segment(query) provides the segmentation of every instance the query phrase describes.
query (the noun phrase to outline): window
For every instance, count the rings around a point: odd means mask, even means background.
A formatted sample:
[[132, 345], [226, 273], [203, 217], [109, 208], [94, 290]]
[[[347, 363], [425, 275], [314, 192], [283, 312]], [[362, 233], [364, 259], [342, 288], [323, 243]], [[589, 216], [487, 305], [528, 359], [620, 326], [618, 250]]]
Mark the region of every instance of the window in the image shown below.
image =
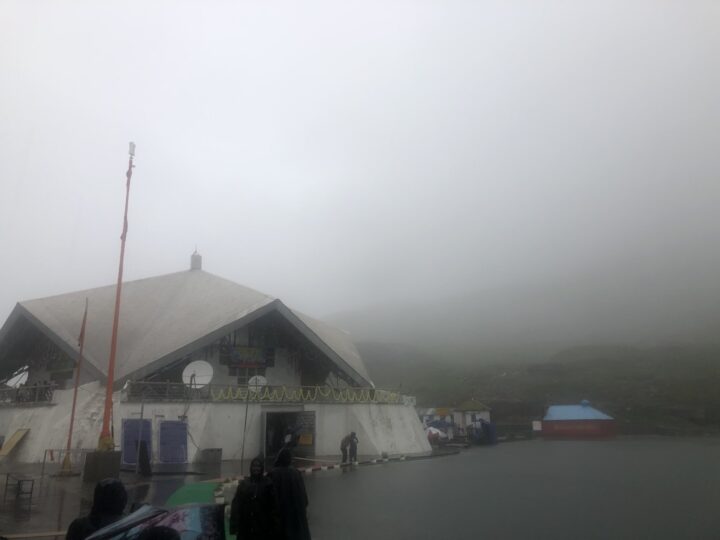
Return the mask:
[[239, 386], [243, 386], [247, 385], [249, 380], [254, 376], [258, 375], [265, 376], [266, 371], [264, 367], [257, 368], [257, 367], [252, 368], [238, 367], [229, 367], [229, 375], [237, 377], [237, 383]]

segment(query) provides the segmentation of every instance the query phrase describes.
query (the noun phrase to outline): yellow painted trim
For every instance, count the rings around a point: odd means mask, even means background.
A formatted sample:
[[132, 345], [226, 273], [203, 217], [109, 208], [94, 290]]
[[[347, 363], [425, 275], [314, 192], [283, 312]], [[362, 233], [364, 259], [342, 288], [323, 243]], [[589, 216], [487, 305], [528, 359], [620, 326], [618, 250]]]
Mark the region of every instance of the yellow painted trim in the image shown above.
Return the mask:
[[29, 428], [23, 428], [15, 431], [11, 437], [7, 440], [5, 442], [0, 450], [0, 459], [8, 456], [19, 442], [21, 441], [30, 430]]

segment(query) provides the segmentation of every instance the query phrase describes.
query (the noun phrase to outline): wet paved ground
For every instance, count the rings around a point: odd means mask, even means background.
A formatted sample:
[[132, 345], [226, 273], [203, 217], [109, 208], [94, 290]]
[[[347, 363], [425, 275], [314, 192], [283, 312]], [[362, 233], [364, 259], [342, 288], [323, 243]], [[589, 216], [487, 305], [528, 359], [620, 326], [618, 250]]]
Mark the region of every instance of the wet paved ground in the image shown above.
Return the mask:
[[[604, 538], [635, 539], [720, 538], [720, 439], [639, 439], [635, 438], [601, 442], [535, 441], [509, 443], [490, 448], [474, 448], [455, 456], [361, 467], [348, 471], [325, 471], [306, 476], [311, 529], [315, 540], [346, 539], [451, 539], [480, 538], [587, 539]], [[78, 479], [44, 481], [30, 513], [9, 503], [0, 509], [0, 533], [59, 530], [89, 507], [92, 486], [83, 486]], [[131, 500], [143, 500], [161, 506], [180, 485], [204, 479], [200, 477], [156, 477], [150, 482], [134, 480], [134, 475], [124, 475], [131, 490]], [[232, 465], [224, 464], [223, 473], [232, 473]]]
[[[59, 478], [47, 476], [39, 479], [39, 468], [22, 468], [25, 473], [37, 476], [33, 497], [30, 501], [26, 499], [15, 502], [10, 492], [6, 502], [2, 500], [5, 479], [4, 474], [0, 475], [0, 534], [55, 531], [66, 530], [70, 522], [79, 515], [85, 514], [90, 510], [94, 485], [82, 483], [79, 477]], [[156, 505], [163, 505], [170, 495], [184, 484], [207, 479], [209, 476], [162, 476], [154, 477], [150, 480], [139, 478], [130, 473], [121, 473], [121, 479], [128, 489], [129, 503], [138, 502], [145, 502]], [[220, 476], [218, 471], [210, 477]]]
[[475, 448], [457, 455], [429, 460], [371, 466], [343, 473], [333, 471], [315, 474], [306, 481], [311, 504], [308, 511], [314, 540], [347, 539], [468, 539], [472, 538], [585, 539], [641, 539], [720, 538], [720, 440], [622, 439], [613, 441], [535, 441], [508, 443], [491, 448]]

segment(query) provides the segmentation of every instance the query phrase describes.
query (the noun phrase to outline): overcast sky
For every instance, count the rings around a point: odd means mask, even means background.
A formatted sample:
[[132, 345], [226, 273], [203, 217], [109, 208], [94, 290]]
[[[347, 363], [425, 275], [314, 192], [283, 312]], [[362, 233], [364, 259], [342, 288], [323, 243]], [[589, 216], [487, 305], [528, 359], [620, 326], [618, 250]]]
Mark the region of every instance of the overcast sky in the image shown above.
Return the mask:
[[687, 0], [551, 1], [417, 1], [94, 2], [0, 0], [0, 319], [4, 320], [16, 301], [114, 283], [117, 270], [128, 140], [137, 142], [126, 258], [127, 280], [187, 269], [196, 244], [208, 271], [282, 298], [288, 304], [318, 316], [378, 303], [456, 295], [468, 291], [529, 285], [590, 272], [662, 276], [678, 284], [720, 276], [720, 2]]

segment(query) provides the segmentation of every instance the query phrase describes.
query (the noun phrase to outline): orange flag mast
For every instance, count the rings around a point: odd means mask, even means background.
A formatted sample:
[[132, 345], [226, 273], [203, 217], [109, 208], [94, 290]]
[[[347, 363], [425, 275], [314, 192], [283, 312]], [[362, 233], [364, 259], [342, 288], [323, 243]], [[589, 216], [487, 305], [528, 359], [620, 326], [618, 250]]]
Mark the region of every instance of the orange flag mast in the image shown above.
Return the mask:
[[76, 367], [76, 373], [71, 413], [69, 427], [66, 451], [62, 466], [61, 473], [68, 474], [72, 472], [70, 453], [72, 445], [72, 437], [76, 407], [76, 403], [82, 363], [84, 346], [88, 306], [88, 300], [86, 297], [84, 313], [82, 321], [80, 334], [78, 339], [79, 345], [79, 356]]
[[107, 451], [114, 451], [114, 445], [113, 434], [111, 429], [113, 400], [112, 401], [116, 353], [120, 307], [125, 246], [128, 227], [128, 208], [129, 196], [135, 150], [135, 143], [129, 142], [129, 163], [127, 172], [126, 193], [123, 227], [121, 238], [121, 245], [116, 295], [109, 361], [108, 366], [106, 393], [102, 429], [98, 444], [98, 450]]

